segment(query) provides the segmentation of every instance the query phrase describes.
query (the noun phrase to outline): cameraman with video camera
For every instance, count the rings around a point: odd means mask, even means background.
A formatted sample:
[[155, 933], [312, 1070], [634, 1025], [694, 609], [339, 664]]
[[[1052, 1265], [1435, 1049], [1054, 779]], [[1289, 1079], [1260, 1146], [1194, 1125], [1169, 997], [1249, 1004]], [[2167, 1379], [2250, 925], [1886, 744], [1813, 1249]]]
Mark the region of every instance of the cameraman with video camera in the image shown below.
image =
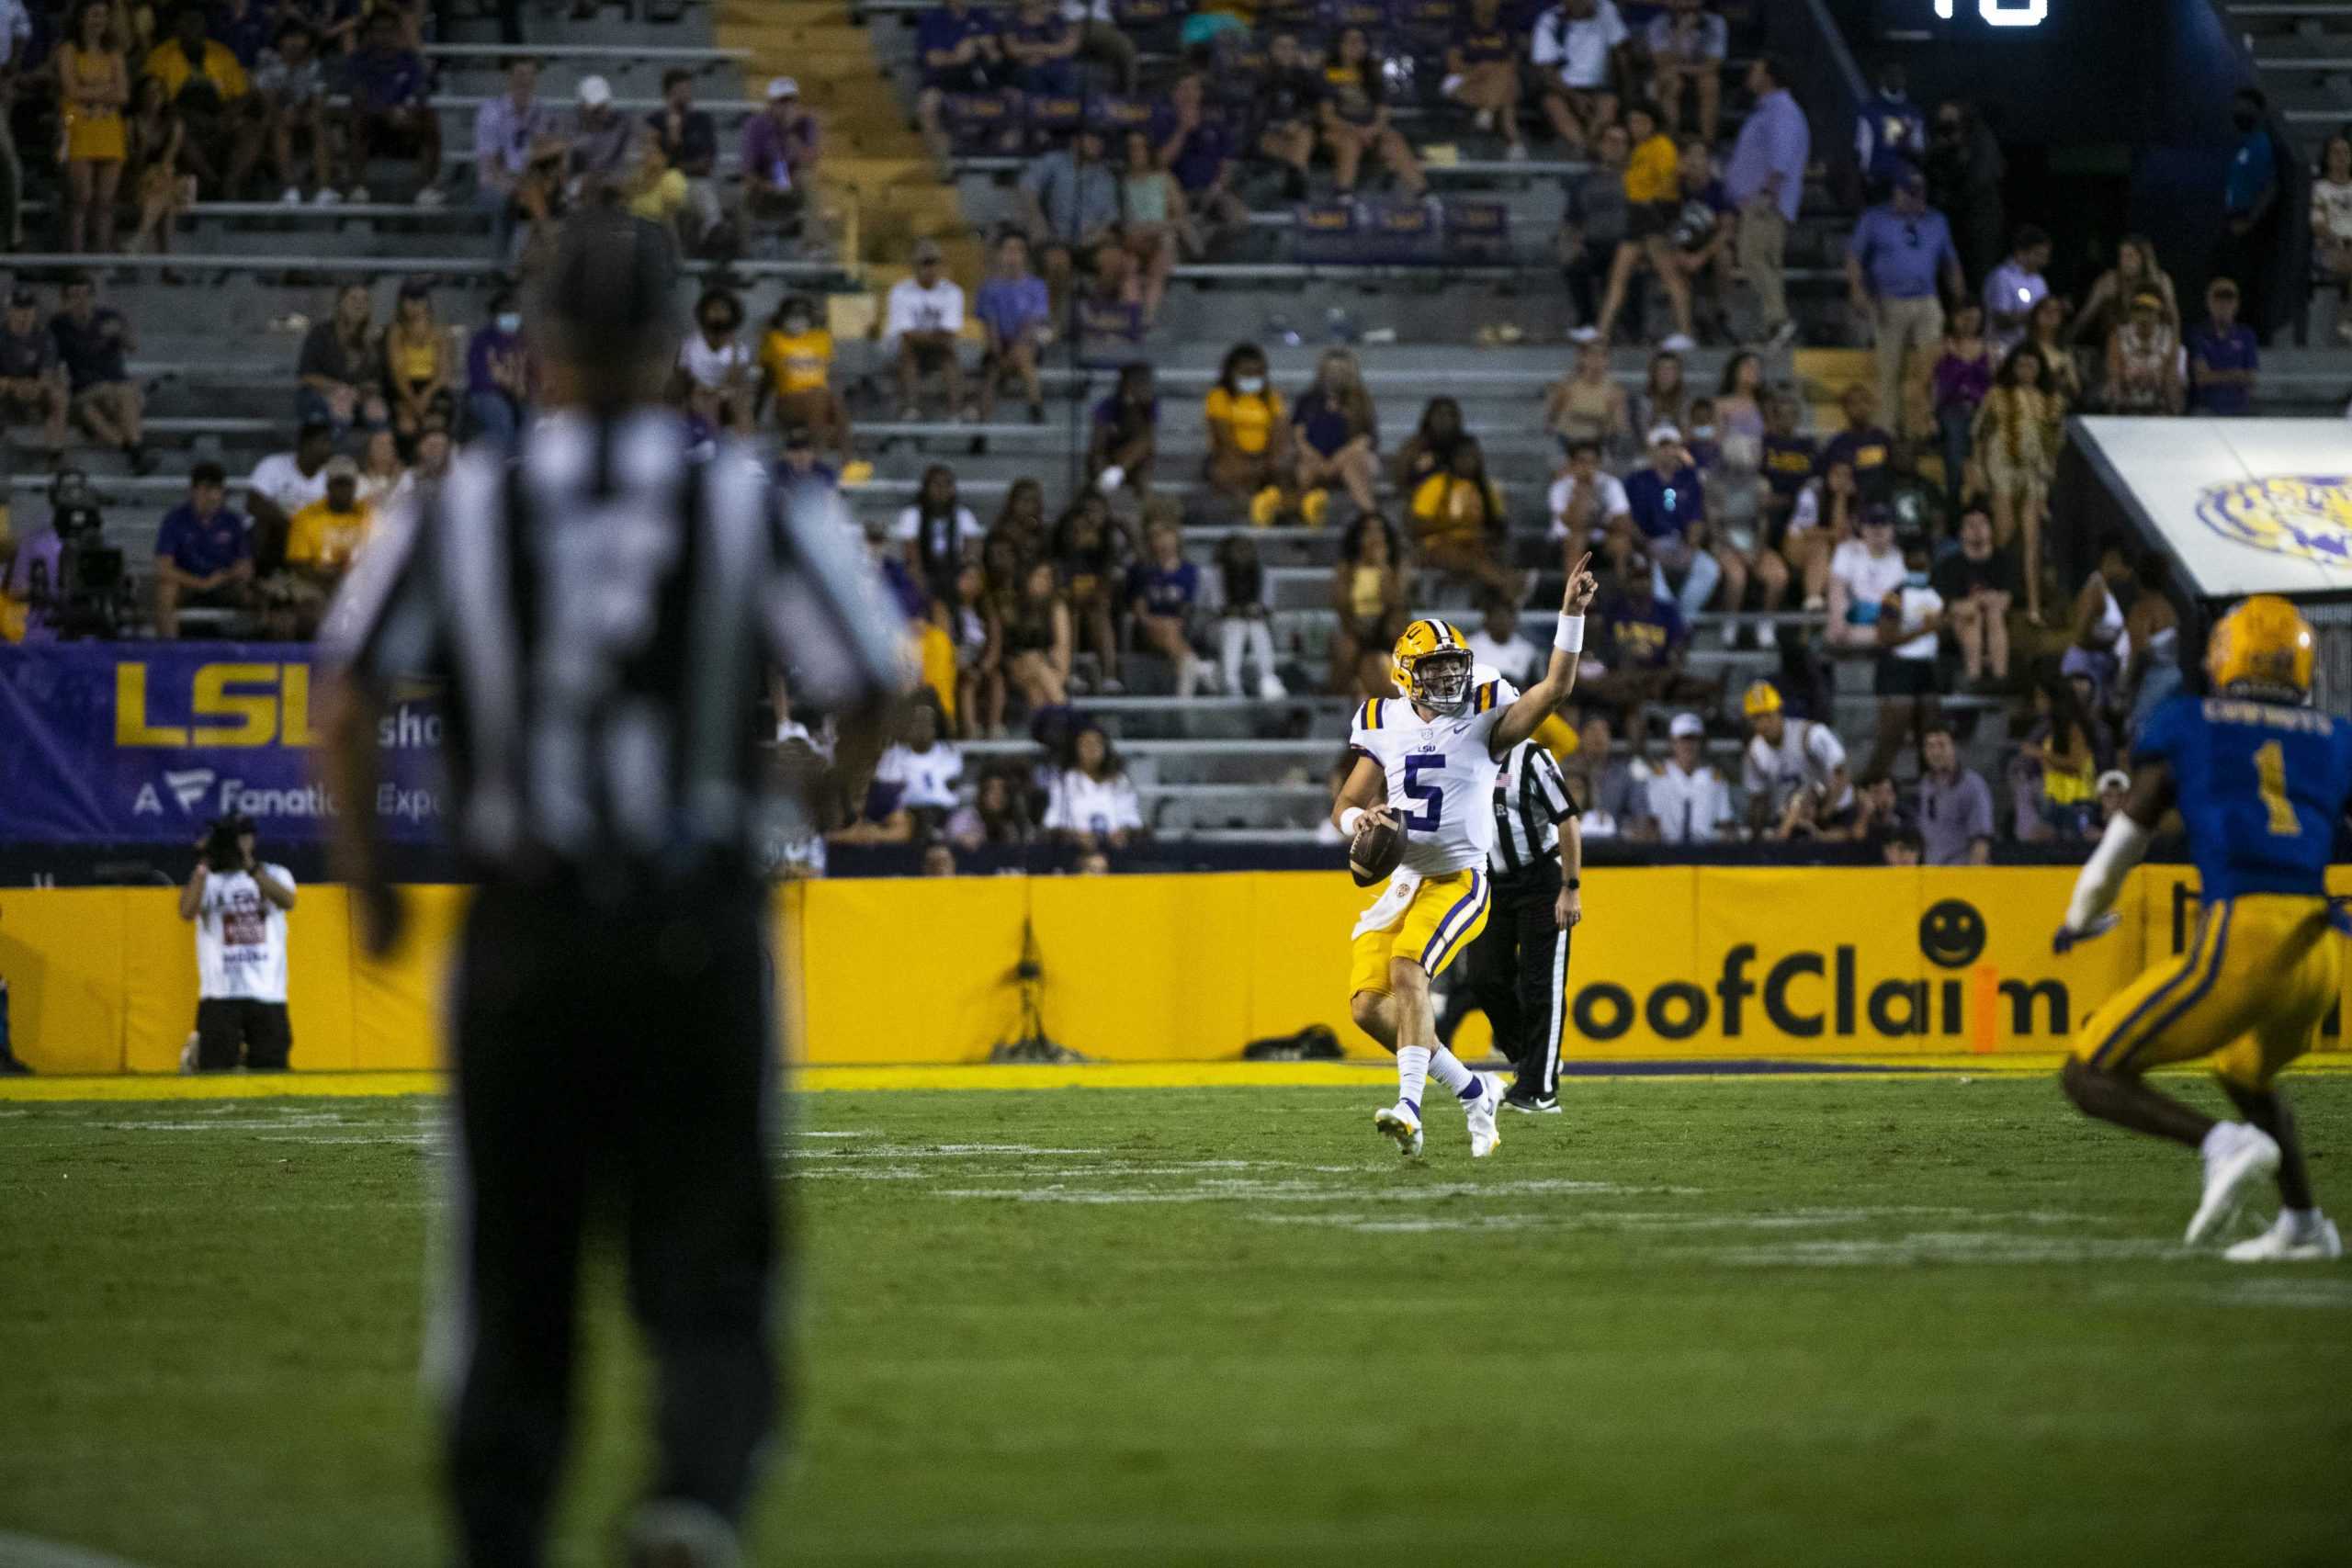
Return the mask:
[[179, 915], [195, 922], [200, 992], [195, 1031], [181, 1056], [182, 1071], [220, 1071], [243, 1066], [252, 1070], [286, 1070], [292, 1039], [288, 1010], [286, 915], [297, 902], [294, 880], [287, 868], [257, 860], [255, 826], [250, 818], [233, 813], [216, 818], [199, 847], [199, 859], [179, 898]]

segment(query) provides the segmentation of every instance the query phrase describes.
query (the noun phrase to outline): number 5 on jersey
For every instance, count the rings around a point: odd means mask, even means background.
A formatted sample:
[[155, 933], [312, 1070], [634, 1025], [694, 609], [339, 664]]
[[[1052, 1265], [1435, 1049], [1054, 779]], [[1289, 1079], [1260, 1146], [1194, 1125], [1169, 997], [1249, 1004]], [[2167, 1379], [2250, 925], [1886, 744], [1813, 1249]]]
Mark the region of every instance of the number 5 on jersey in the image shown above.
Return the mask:
[[1402, 790], [1417, 807], [1399, 820], [1408, 832], [1435, 834], [1442, 825], [1444, 792], [1441, 784], [1424, 782], [1421, 775], [1429, 772], [1442, 772], [1446, 765], [1443, 755], [1412, 754], [1403, 760]]

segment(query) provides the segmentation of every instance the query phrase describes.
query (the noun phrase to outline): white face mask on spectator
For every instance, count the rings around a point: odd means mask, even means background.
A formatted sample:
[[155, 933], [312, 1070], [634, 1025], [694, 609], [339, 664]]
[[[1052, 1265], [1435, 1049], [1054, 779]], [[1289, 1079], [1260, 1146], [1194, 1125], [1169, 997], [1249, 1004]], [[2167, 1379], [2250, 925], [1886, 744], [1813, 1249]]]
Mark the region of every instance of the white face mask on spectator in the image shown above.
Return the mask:
[[495, 319], [495, 325], [501, 333], [510, 334], [518, 333], [522, 325], [522, 315], [518, 312], [501, 312]]
[[1236, 377], [1236, 385], [1243, 395], [1256, 395], [1263, 391], [1267, 381], [1262, 376]]

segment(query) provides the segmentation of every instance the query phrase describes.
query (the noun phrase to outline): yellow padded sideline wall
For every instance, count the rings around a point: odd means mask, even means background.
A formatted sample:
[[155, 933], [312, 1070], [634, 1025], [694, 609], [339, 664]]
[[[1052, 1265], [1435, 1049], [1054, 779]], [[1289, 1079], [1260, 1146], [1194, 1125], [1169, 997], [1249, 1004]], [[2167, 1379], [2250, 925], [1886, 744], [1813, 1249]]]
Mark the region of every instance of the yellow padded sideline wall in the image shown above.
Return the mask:
[[[13, 1037], [21, 1055], [43, 1073], [174, 1072], [194, 1019], [198, 982], [191, 925], [177, 918], [175, 888], [0, 890], [0, 976], [10, 983]], [[343, 887], [301, 887], [289, 920], [288, 1006], [295, 1033], [294, 1062], [300, 1068], [337, 1070], [427, 1067], [436, 1061], [438, 998], [466, 890], [451, 887], [410, 888], [412, 937], [403, 953], [385, 964], [368, 960], [356, 950]]]
[[[2055, 1050], [2096, 1005], [2154, 958], [2177, 952], [2195, 917], [2195, 874], [2177, 867], [2143, 868], [2125, 892], [2121, 929], [2058, 960], [2047, 946], [2075, 875], [2064, 868], [1882, 870], [1661, 867], [1590, 872], [1566, 989], [1571, 1054], [1623, 1058]], [[974, 1062], [1019, 1032], [1023, 934], [1033, 934], [1043, 967], [1044, 1021], [1053, 1038], [1091, 1056], [1125, 1061], [1232, 1058], [1246, 1041], [1324, 1022], [1358, 1055], [1378, 1054], [1346, 1018], [1347, 934], [1368, 895], [1327, 872], [1145, 876], [849, 880], [790, 885], [779, 892], [778, 967], [792, 1054], [811, 1064]], [[44, 1073], [171, 1072], [192, 1021], [196, 986], [192, 936], [170, 888], [0, 890], [0, 976], [10, 983], [16, 1048]], [[411, 888], [413, 940], [395, 961], [379, 965], [357, 953], [341, 887], [305, 887], [292, 918], [289, 990], [299, 1068], [423, 1068], [437, 1060], [439, 997], [466, 890]], [[2336, 868], [2330, 886], [2352, 894], [2352, 868]]]

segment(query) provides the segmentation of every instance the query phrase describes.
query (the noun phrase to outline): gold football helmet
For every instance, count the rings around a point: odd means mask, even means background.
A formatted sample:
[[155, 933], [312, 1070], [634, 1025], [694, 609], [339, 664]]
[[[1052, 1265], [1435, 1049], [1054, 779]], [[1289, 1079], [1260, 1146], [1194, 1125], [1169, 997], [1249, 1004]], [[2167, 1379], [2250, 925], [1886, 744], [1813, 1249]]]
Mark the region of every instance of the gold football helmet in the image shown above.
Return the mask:
[[2206, 665], [2215, 691], [2226, 692], [2234, 687], [2250, 687], [2261, 692], [2289, 694], [2300, 701], [2308, 701], [2312, 684], [2316, 639], [2310, 626], [2287, 598], [2263, 593], [2235, 604], [2215, 626], [2209, 639]]
[[1394, 646], [1392, 677], [1398, 690], [1412, 702], [1442, 716], [1456, 716], [1468, 710], [1472, 698], [1473, 657], [1459, 629], [1442, 620], [1423, 619], [1411, 623]]

